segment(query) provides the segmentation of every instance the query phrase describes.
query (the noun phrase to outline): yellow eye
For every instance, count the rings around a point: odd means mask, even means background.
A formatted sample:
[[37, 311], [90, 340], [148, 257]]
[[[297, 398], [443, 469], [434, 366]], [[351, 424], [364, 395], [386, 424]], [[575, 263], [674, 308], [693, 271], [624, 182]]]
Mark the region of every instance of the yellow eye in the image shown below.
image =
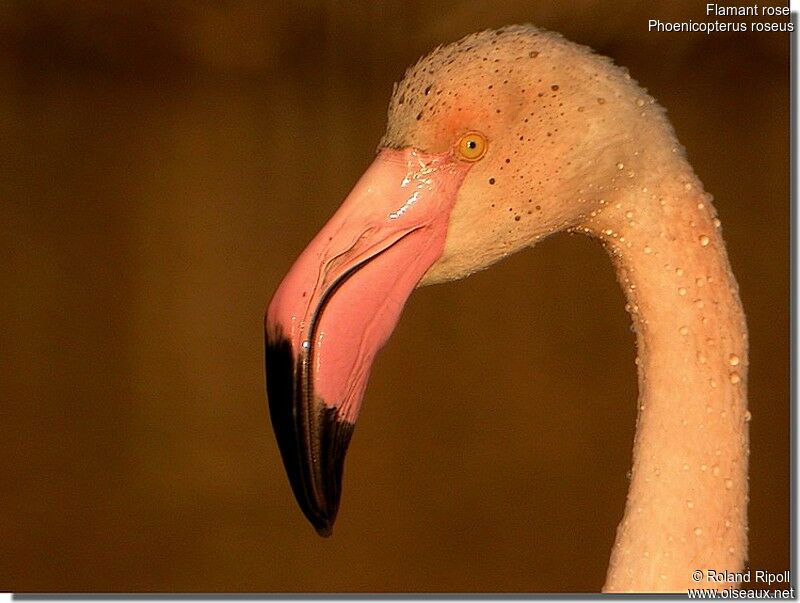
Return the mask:
[[484, 155], [488, 146], [486, 138], [481, 134], [477, 132], [469, 132], [462, 136], [457, 145], [457, 151], [460, 158], [464, 160], [473, 162], [481, 159]]

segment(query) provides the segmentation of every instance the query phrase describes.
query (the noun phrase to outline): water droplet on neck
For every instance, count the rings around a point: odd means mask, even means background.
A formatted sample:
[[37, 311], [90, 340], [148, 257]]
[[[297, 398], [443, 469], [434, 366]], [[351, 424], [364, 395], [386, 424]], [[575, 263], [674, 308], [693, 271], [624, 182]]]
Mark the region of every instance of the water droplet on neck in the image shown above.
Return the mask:
[[732, 479], [726, 479], [725, 481], [725, 485], [726, 489], [732, 489], [734, 484]]
[[706, 235], [700, 235], [699, 240], [700, 245], [706, 247], [704, 246], [708, 246], [710, 242], [710, 238]]
[[621, 171], [622, 170], [624, 169], [624, 164], [620, 162], [621, 163], [617, 163], [616, 168]]
[[752, 414], [750, 410], [747, 410], [744, 416], [745, 423], [746, 422], [750, 422], [752, 419]]
[[739, 383], [740, 383], [741, 379], [740, 375], [736, 372], [732, 372], [731, 374], [730, 372], [730, 382], [735, 385]]
[[696, 527], [693, 531], [694, 535], [697, 537], [698, 537], [702, 536], [703, 532], [702, 528], [698, 527]]
[[687, 508], [692, 509], [693, 509], [695, 505], [693, 501], [691, 500], [687, 500], [686, 503]]
[[678, 267], [678, 268], [675, 269], [675, 272], [677, 276], [682, 276], [684, 273], [683, 269]]
[[678, 291], [679, 295], [684, 296], [685, 296], [687, 291], [685, 287], [679, 287]]
[[735, 366], [739, 365], [740, 361], [740, 360], [739, 356], [733, 353], [729, 355], [729, 362], [731, 366]]
[[712, 474], [715, 476], [719, 476], [721, 472], [721, 470], [719, 466], [718, 465], [714, 465], [712, 468]]
[[688, 335], [689, 330], [688, 327], [684, 326], [681, 326], [679, 330], [679, 333], [684, 336]]

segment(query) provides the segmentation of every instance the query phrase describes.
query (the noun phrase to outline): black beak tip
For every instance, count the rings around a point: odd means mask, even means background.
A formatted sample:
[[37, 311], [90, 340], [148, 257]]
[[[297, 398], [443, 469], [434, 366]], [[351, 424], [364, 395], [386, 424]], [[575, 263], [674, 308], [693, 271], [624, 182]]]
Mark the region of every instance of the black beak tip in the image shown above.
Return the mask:
[[320, 537], [329, 538], [333, 533], [333, 523], [329, 522], [320, 523], [315, 524], [315, 529]]
[[302, 391], [304, 380], [298, 377], [297, 369], [303, 366], [302, 358], [295, 358], [290, 342], [280, 334], [268, 338], [266, 349], [267, 389], [272, 423], [290, 483], [301, 509], [321, 537], [331, 537], [339, 504], [344, 460], [354, 425], [338, 417], [335, 409], [318, 400], [307, 403], [315, 397]]
[[307, 483], [292, 484], [292, 485], [302, 512], [320, 537], [327, 538], [332, 536], [333, 532], [333, 528], [337, 515], [339, 499], [337, 493], [325, 493], [322, 500], [315, 500], [307, 496], [301, 497], [298, 493], [307, 491]]

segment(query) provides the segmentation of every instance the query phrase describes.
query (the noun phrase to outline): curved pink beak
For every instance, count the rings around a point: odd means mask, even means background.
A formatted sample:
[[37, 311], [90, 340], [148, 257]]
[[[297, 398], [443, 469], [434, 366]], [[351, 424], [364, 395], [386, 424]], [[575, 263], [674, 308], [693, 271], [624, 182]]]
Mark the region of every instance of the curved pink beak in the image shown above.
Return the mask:
[[266, 376], [271, 419], [290, 483], [302, 510], [321, 536], [330, 535], [339, 505], [344, 458], [361, 404], [374, 357], [393, 331], [405, 302], [426, 271], [442, 254], [451, 209], [470, 164], [455, 160], [449, 155], [427, 155], [411, 149], [382, 149], [336, 213], [302, 253], [276, 291], [266, 313]]

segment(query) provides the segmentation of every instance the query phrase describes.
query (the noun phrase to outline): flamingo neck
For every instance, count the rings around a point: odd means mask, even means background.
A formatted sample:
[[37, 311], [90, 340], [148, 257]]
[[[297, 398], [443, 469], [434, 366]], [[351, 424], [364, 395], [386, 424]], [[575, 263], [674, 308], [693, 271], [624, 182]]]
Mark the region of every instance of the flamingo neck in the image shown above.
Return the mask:
[[[747, 330], [736, 281], [732, 274], [711, 199], [686, 162], [676, 154], [661, 160], [644, 187], [641, 180], [607, 205], [580, 229], [600, 237], [613, 257], [636, 332], [639, 391], [638, 414], [629, 492], [623, 519], [619, 524], [604, 591], [678, 591], [705, 586], [720, 588], [739, 582], [734, 573], [742, 571], [747, 558], [748, 445], [747, 374]], [[729, 573], [724, 581], [707, 580], [709, 570]], [[698, 582], [691, 576], [696, 569], [704, 573]]]

